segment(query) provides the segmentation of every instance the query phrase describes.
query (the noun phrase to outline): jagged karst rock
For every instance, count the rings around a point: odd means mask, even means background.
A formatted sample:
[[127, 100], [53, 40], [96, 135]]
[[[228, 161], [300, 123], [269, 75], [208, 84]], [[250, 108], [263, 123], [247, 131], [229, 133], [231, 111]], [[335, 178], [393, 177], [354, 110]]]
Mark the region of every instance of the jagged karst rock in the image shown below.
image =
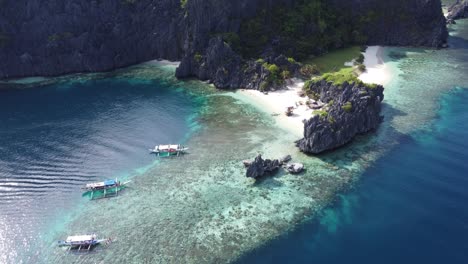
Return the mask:
[[380, 116], [381, 106], [381, 102], [384, 97], [383, 92], [384, 88], [380, 85], [376, 85], [372, 87], [359, 83], [346, 83], [336, 86], [323, 80], [312, 84], [310, 88], [316, 95], [320, 97], [320, 100], [329, 104], [328, 109], [320, 115], [316, 115], [304, 123], [304, 138], [296, 142], [296, 144], [302, 152], [316, 154], [337, 148], [351, 141], [356, 135], [366, 133], [377, 128], [383, 117]]
[[[251, 60], [244, 60], [240, 55], [233, 51], [231, 47], [220, 37], [215, 37], [210, 40], [207, 48], [203, 53], [197, 52], [193, 52], [183, 58], [179, 66], [176, 71], [176, 77], [181, 78], [196, 77], [202, 80], [210, 80], [217, 88], [232, 89], [241, 87], [247, 89], [260, 89], [261, 85], [272, 74], [263, 67], [261, 63]], [[289, 62], [286, 57], [282, 55], [268, 57], [268, 61], [282, 68], [287, 69], [291, 72], [296, 72], [300, 69], [298, 64]], [[285, 84], [276, 86], [272, 84], [267, 88], [272, 89], [281, 89]]]
[[[269, 14], [275, 7], [282, 6], [286, 11], [294, 6], [299, 0], [190, 0], [183, 7], [179, 1], [169, 0], [108, 1], [84, 0], [52, 1], [30, 0], [26, 1], [0, 1], [0, 74], [0, 78], [29, 76], [33, 75], [48, 76], [76, 72], [90, 72], [110, 70], [154, 59], [183, 60], [177, 76], [194, 76], [203, 79], [212, 79], [213, 83], [221, 88], [243, 88], [258, 89], [268, 75], [259, 64], [248, 58], [242, 60], [217, 40], [216, 35], [226, 33], [238, 34], [243, 21], [254, 17], [264, 10]], [[446, 42], [447, 34], [445, 20], [442, 14], [440, 0], [397, 0], [391, 1], [369, 0], [333, 0], [325, 2], [328, 6], [350, 11], [350, 21], [359, 21], [359, 14], [366, 14], [374, 10], [385, 10], [384, 15], [371, 23], [367, 23], [363, 29], [368, 44], [440, 47]], [[273, 35], [260, 52], [267, 62], [280, 65], [287, 60], [281, 56], [283, 50], [294, 49], [283, 39]], [[303, 33], [313, 35], [318, 25], [310, 24]], [[339, 47], [344, 44], [338, 38], [332, 47]], [[204, 58], [199, 61], [192, 61], [198, 52]], [[398, 19], [402, 11], [408, 14], [404, 19]], [[212, 52], [221, 52], [225, 60]], [[262, 26], [271, 27], [267, 19]], [[289, 70], [294, 74], [294, 63]]]
[[455, 24], [455, 20], [459, 19], [468, 18], [468, 1], [464, 0], [458, 0], [450, 6], [448, 8], [447, 22], [451, 24]]
[[256, 179], [267, 175], [271, 175], [277, 172], [280, 167], [280, 163], [278, 159], [273, 160], [267, 159], [263, 160], [261, 155], [258, 155], [255, 159], [250, 165], [247, 170], [246, 175], [248, 177]]

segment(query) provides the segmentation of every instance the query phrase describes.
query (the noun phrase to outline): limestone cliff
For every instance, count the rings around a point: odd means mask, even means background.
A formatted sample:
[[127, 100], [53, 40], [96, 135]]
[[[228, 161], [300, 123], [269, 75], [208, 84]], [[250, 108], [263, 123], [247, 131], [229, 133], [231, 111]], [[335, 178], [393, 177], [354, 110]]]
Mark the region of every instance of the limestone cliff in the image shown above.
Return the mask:
[[464, 0], [457, 0], [455, 3], [449, 6], [448, 11], [447, 19], [452, 21], [455, 20], [459, 19], [468, 18], [468, 1]]
[[[354, 41], [375, 44], [441, 46], [446, 40], [446, 30], [441, 11], [440, 0], [383, 1], [375, 0], [335, 0], [331, 1], [277, 0], [117, 0], [102, 1], [98, 0], [0, 0], [0, 78], [5, 78], [35, 75], [56, 75], [74, 72], [104, 71], [153, 59], [182, 60], [185, 64], [179, 72], [179, 76], [192, 76], [210, 79], [217, 77], [222, 66], [214, 63], [217, 59], [207, 68], [199, 67], [208, 59], [193, 61], [193, 57], [199, 53], [203, 56], [217, 47], [211, 45], [213, 37], [222, 36], [234, 53], [227, 52], [235, 60], [239, 60], [239, 65], [231, 64], [232, 70], [242, 69], [248, 56], [237, 47], [232, 47], [240, 40], [241, 49], [275, 58], [283, 53], [287, 55], [301, 55], [297, 44], [302, 44], [313, 53], [319, 54], [329, 48], [341, 47]], [[287, 37], [273, 34], [278, 29], [274, 18], [282, 14], [286, 16], [291, 12], [299, 12], [298, 5], [314, 2], [318, 7], [305, 16], [306, 20], [293, 22], [292, 28], [285, 27], [283, 31], [289, 32]], [[339, 21], [318, 21], [314, 10], [327, 10], [328, 17], [340, 17]], [[244, 32], [252, 33], [256, 26], [267, 29], [263, 35], [252, 37]], [[226, 79], [220, 83], [224, 88], [245, 82]], [[243, 73], [231, 73], [227, 78], [242, 78]], [[261, 24], [246, 23], [260, 17]], [[359, 28], [356, 32], [350, 30], [346, 26]], [[303, 39], [298, 40], [298, 36], [307, 36]], [[251, 87], [258, 88], [259, 84]]]
[[317, 111], [315, 116], [304, 123], [304, 138], [296, 142], [298, 147], [304, 152], [316, 154], [328, 150], [337, 148], [351, 141], [356, 135], [366, 133], [377, 128], [382, 120], [380, 115], [381, 109], [381, 102], [384, 98], [383, 91], [383, 87], [378, 85], [366, 85], [359, 82], [336, 85], [335, 85], [324, 80], [311, 83], [308, 89], [320, 100], [327, 103], [327, 107], [323, 110]]

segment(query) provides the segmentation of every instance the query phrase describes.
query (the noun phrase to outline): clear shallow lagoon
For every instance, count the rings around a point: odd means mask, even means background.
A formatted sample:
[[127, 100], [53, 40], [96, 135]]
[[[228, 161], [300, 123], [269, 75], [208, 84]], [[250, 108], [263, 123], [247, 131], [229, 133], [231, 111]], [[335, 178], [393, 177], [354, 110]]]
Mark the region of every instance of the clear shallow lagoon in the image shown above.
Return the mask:
[[[386, 91], [385, 122], [375, 135], [359, 137], [354, 143], [338, 151], [318, 157], [308, 157], [298, 152], [292, 143], [295, 139], [274, 125], [272, 118], [251, 106], [236, 100], [228, 93], [216, 91], [209, 86], [196, 82], [179, 82], [173, 78], [173, 67], [147, 64], [109, 74], [76, 76], [61, 79], [59, 83], [22, 90], [0, 90], [1, 140], [2, 165], [0, 171], [0, 194], [13, 197], [0, 200], [2, 211], [0, 217], [0, 249], [10, 254], [2, 256], [4, 262], [67, 263], [218, 263], [234, 260], [244, 253], [266, 246], [241, 260], [245, 263], [259, 261], [262, 252], [290, 252], [267, 242], [296, 241], [295, 236], [283, 237], [285, 233], [297, 230], [302, 234], [310, 234], [309, 225], [325, 206], [336, 203], [338, 194], [353, 187], [363, 174], [373, 173], [375, 160], [382, 160], [403, 154], [397, 150], [417, 141], [414, 135], [431, 135], [433, 121], [437, 116], [441, 96], [452, 88], [467, 83], [466, 22], [459, 22], [451, 40], [452, 48], [436, 52], [417, 49], [387, 49], [387, 55], [399, 75]], [[241, 160], [255, 156], [259, 151], [272, 158], [292, 153], [294, 160], [306, 163], [308, 170], [302, 176], [279, 175], [257, 183], [245, 178]], [[79, 188], [83, 183], [105, 177], [126, 177], [132, 179], [132, 186], [117, 198], [90, 202], [81, 197]], [[93, 254], [80, 255], [70, 254], [56, 247], [55, 241], [71, 234], [93, 231], [116, 240], [111, 245], [97, 249]], [[192, 152], [182, 158], [157, 160], [147, 154], [147, 147], [163, 141], [186, 141]], [[365, 201], [346, 197], [343, 202], [347, 219], [352, 219], [358, 207], [366, 210]], [[335, 220], [340, 213], [339, 209], [322, 219], [326, 230], [341, 230]], [[297, 255], [321, 258], [316, 251], [302, 251]], [[314, 227], [314, 235], [326, 243], [327, 237]], [[354, 189], [358, 192], [367, 184], [365, 180]], [[22, 193], [21, 188], [40, 189]], [[16, 243], [9, 243], [14, 236]]]

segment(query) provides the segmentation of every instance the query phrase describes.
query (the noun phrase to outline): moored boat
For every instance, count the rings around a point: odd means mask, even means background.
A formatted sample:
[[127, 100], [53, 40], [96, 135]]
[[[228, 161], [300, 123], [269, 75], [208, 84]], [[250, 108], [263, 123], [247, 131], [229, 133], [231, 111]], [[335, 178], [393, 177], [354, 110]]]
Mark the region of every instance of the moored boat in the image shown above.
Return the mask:
[[75, 249], [79, 251], [82, 250], [86, 250], [88, 251], [93, 247], [99, 244], [103, 243], [107, 243], [111, 242], [111, 238], [103, 239], [98, 239], [96, 234], [90, 234], [88, 235], [82, 235], [70, 236], [65, 240], [58, 241], [58, 245], [61, 247], [68, 247], [69, 250]]
[[[118, 195], [118, 192], [124, 188], [131, 181], [121, 182], [117, 180], [119, 179], [109, 179], [104, 181], [100, 182], [86, 184], [83, 188], [86, 192], [82, 195], [84, 196], [90, 194], [91, 194], [91, 199], [101, 198], [105, 198], [109, 196], [110, 195]], [[95, 195], [95, 191], [97, 194], [99, 195]]]
[[159, 156], [178, 156], [181, 154], [185, 154], [185, 152], [190, 148], [180, 145], [158, 145], [153, 148], [155, 149], [149, 149], [150, 153], [155, 154]]

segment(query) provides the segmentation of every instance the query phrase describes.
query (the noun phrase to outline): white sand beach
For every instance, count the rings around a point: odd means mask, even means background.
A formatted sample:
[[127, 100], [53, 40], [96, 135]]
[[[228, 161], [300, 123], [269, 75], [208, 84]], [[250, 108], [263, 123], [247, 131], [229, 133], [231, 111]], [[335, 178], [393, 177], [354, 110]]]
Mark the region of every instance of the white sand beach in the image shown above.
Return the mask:
[[[303, 89], [304, 82], [294, 78], [291, 85], [288, 85], [286, 90], [277, 91], [266, 94], [256, 90], [239, 90], [235, 93], [236, 97], [255, 106], [261, 110], [273, 116], [279, 126], [300, 138], [303, 136], [303, 119], [309, 119], [312, 115], [313, 110], [309, 109], [309, 107], [305, 105], [306, 97], [300, 97], [298, 93]], [[288, 117], [285, 113], [288, 107], [294, 107], [294, 112], [293, 116]]]
[[[276, 121], [277, 125], [295, 135], [299, 138], [303, 136], [303, 120], [312, 117], [313, 110], [304, 104], [308, 98], [300, 97], [299, 94], [304, 84], [303, 80], [293, 79], [291, 85], [288, 85], [286, 90], [276, 91], [265, 94], [256, 90], [238, 90], [235, 94], [236, 97], [255, 106], [266, 113], [271, 114]], [[388, 84], [392, 77], [392, 72], [388, 65], [385, 64], [382, 58], [383, 52], [383, 47], [377, 46], [369, 46], [364, 55], [365, 59], [364, 63], [367, 69], [366, 72], [359, 76], [359, 79], [367, 83], [372, 83], [384, 85]], [[294, 107], [294, 115], [290, 117], [285, 115], [286, 107]]]
[[364, 54], [365, 57], [364, 64], [366, 67], [366, 72], [360, 75], [359, 79], [366, 83], [370, 83], [379, 84], [384, 86], [390, 82], [392, 78], [392, 72], [388, 65], [384, 63], [382, 58], [383, 54], [383, 47], [379, 46], [369, 46]]
[[153, 60], [142, 63], [142, 64], [146, 64], [150, 65], [153, 64], [157, 65], [166, 66], [178, 67], [180, 65], [180, 61], [174, 61], [162, 60], [156, 59], [158, 60]]

